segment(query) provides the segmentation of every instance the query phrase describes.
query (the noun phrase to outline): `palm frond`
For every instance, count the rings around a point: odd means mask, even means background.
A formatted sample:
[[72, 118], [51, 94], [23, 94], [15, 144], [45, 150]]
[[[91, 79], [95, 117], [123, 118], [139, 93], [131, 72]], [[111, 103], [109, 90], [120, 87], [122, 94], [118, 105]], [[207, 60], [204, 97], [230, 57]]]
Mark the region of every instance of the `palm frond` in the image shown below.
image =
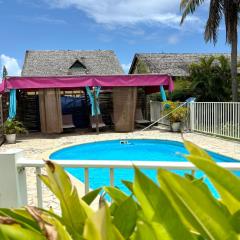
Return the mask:
[[210, 68], [215, 60], [215, 57], [213, 56], [208, 57], [210, 58], [206, 58], [206, 63], [208, 68], [209, 67]]
[[[200, 65], [202, 68], [210, 70], [208, 69], [211, 69], [213, 63], [215, 59], [215, 57], [213, 56], [209, 56], [211, 57], [202, 57], [199, 59]], [[196, 66], [199, 67], [199, 65]]]
[[220, 64], [219, 68], [223, 71], [229, 71], [230, 73], [230, 64], [229, 59], [228, 59], [224, 56], [222, 55], [218, 57], [217, 60], [218, 60]]
[[225, 0], [211, 0], [209, 10], [209, 16], [206, 24], [204, 37], [207, 42], [212, 40], [215, 45], [217, 41], [217, 36], [218, 30], [223, 14], [223, 1]]
[[205, 0], [181, 0], [180, 6], [180, 10], [184, 13], [182, 15], [181, 24], [182, 24], [187, 16], [188, 15], [191, 13], [191, 14], [195, 12], [196, 8], [201, 5], [204, 1]]

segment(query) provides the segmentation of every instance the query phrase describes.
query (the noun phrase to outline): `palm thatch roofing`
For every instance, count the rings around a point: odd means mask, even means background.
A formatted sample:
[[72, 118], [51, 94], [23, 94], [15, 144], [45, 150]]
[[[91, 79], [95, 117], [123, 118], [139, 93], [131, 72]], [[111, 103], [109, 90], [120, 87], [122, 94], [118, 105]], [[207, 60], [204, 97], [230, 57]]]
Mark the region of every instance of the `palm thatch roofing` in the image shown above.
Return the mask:
[[140, 54], [135, 54], [133, 61], [130, 68], [129, 73], [130, 74], [136, 73], [137, 67], [140, 63], [145, 65], [147, 67], [147, 71], [150, 73], [167, 74], [178, 77], [183, 76], [188, 76], [189, 74], [189, 70], [188, 72], [189, 66], [193, 63], [197, 63], [199, 62], [201, 58], [214, 56], [218, 57], [222, 55], [230, 59], [230, 55], [225, 53], [221, 54], [215, 54], [217, 53], [211, 54], [177, 54], [171, 53], [173, 54], [157, 53], [142, 53]]
[[23, 64], [22, 76], [56, 76], [79, 75], [87, 74], [96, 75], [102, 75], [121, 74], [125, 74], [118, 59], [113, 51], [107, 50], [85, 51], [57, 50], [55, 51], [26, 51], [24, 65]]

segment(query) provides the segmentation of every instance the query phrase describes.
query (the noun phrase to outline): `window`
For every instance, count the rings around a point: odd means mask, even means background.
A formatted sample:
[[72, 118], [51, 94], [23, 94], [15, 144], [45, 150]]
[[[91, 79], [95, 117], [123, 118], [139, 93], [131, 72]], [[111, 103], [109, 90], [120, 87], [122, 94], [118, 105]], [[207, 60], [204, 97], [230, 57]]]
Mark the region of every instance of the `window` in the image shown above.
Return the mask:
[[72, 75], [85, 74], [87, 70], [86, 66], [78, 60], [76, 60], [69, 68], [69, 75]]

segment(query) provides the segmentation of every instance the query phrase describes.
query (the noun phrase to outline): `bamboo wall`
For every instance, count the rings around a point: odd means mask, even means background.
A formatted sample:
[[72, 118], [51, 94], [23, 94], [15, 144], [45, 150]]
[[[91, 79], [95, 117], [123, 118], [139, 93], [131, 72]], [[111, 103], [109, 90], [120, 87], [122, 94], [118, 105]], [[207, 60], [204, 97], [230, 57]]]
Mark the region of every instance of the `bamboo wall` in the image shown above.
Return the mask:
[[29, 94], [23, 92], [18, 95], [17, 108], [17, 116], [19, 120], [23, 122], [24, 126], [31, 132], [32, 131], [40, 131], [40, 123], [39, 104], [39, 100], [38, 93], [36, 92]]
[[[39, 106], [39, 99], [38, 92], [34, 93], [31, 93], [22, 92], [17, 94], [17, 118], [22, 121], [25, 127], [30, 131], [41, 131], [40, 117]], [[99, 94], [99, 99], [100, 107], [102, 118], [104, 122], [107, 126], [113, 126], [114, 119], [113, 106], [113, 94], [111, 90], [107, 90]], [[146, 96], [142, 90], [138, 90], [138, 94], [137, 92], [133, 93], [137, 95], [136, 107], [141, 109], [145, 118], [148, 119], [148, 105], [146, 102]], [[119, 109], [121, 109], [122, 102], [128, 101], [124, 94], [120, 94], [117, 100], [120, 106], [116, 106], [116, 112], [120, 113]], [[62, 92], [63, 95], [72, 96], [81, 96], [85, 93], [77, 91]], [[135, 110], [129, 109], [129, 112], [122, 118], [128, 118], [130, 115], [133, 120], [131, 125], [130, 130], [134, 128], [133, 124], [135, 116], [133, 116]], [[8, 94], [6, 94], [4, 102], [5, 102], [5, 116], [7, 116], [8, 111], [8, 107], [6, 104], [8, 98], [7, 97]], [[91, 114], [90, 104], [87, 96], [87, 101], [89, 105], [88, 109], [89, 113], [87, 114]], [[123, 89], [122, 87], [118, 89]], [[118, 128], [120, 131], [122, 130]], [[125, 92], [125, 90], [122, 91]], [[134, 108], [134, 106], [131, 107]]]

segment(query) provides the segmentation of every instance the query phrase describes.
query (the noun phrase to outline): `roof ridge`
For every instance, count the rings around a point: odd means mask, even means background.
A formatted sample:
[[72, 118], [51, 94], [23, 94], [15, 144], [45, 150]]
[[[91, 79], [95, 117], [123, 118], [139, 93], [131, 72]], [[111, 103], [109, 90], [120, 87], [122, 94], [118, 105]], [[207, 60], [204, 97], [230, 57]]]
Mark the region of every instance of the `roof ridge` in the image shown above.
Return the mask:
[[114, 52], [113, 50], [100, 50], [102, 49], [94, 50], [80, 50], [82, 49], [76, 50], [66, 50], [62, 49], [58, 50], [34, 50], [28, 49], [30, 50], [26, 50], [26, 54], [28, 52], [111, 52], [115, 53]]
[[214, 53], [138, 53], [134, 54], [137, 56], [146, 55], [218, 55], [222, 54], [226, 55], [230, 55], [230, 53], [224, 52], [216, 52]]
[[45, 76], [48, 75], [67, 75], [69, 67], [74, 63], [76, 59], [84, 63], [89, 74], [119, 74], [124, 72], [119, 61], [114, 51], [112, 50], [27, 50], [26, 52], [22, 75], [24, 76], [31, 75]]

